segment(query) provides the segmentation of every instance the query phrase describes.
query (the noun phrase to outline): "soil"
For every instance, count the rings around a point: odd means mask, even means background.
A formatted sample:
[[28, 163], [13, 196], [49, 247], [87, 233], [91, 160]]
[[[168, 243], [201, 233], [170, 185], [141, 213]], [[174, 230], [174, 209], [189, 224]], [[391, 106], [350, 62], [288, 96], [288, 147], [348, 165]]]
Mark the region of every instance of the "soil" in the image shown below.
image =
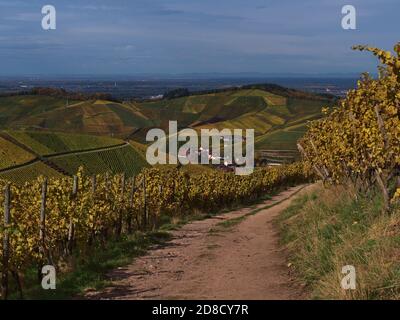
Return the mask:
[[[230, 299], [234, 300], [277, 299], [291, 300], [306, 299], [307, 295], [302, 284], [295, 280], [292, 274], [285, 250], [279, 244], [278, 232], [273, 221], [292, 201], [295, 197], [310, 190], [314, 185], [305, 185], [291, 188], [257, 205], [214, 216], [208, 219], [192, 222], [172, 232], [172, 239], [163, 245], [154, 247], [143, 256], [134, 259], [131, 264], [108, 273], [113, 285], [100, 291], [87, 291], [85, 298], [90, 299]], [[237, 223], [225, 222], [234, 218]], [[221, 222], [230, 226], [221, 226]]]

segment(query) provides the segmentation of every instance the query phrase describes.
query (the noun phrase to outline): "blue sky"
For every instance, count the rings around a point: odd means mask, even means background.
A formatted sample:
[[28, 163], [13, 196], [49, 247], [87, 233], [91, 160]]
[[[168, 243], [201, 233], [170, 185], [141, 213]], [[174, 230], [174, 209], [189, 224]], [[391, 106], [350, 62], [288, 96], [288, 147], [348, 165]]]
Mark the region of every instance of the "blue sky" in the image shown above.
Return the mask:
[[[390, 50], [400, 38], [399, 0], [206, 0], [60, 0], [0, 0], [0, 75], [47, 74], [125, 74], [148, 73], [201, 73], [218, 72], [223, 73], [256, 72], [269, 74], [284, 73], [350, 73], [375, 70], [376, 60], [366, 53], [353, 52], [350, 47], [355, 44], [369, 44]], [[47, 4], [53, 4], [57, 10], [57, 30], [45, 31], [41, 28], [41, 7]], [[342, 30], [341, 25], [341, 7], [346, 4], [353, 4], [357, 10], [357, 30]]]

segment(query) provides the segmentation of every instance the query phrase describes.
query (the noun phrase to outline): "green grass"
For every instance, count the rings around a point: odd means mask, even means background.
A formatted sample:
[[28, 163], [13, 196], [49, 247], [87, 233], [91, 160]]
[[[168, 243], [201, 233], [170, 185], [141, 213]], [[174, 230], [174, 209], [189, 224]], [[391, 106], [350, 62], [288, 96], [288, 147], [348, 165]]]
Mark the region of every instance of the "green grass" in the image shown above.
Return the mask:
[[130, 140], [129, 142], [135, 149], [136, 150], [144, 157], [146, 157], [147, 146], [146, 145], [133, 140]]
[[[312, 192], [300, 198], [278, 218], [276, 222], [280, 230], [282, 244], [288, 249], [291, 267], [301, 281], [307, 285], [311, 298], [322, 299], [400, 299], [400, 257], [398, 253], [400, 249], [400, 233], [398, 229], [400, 222], [400, 209], [396, 207], [390, 215], [382, 213], [382, 202], [380, 196], [371, 194], [364, 197], [354, 198], [352, 189], [341, 187], [333, 187], [326, 189], [320, 186]], [[343, 290], [339, 282], [345, 276], [341, 274], [342, 266], [353, 265], [356, 270], [356, 290]]]

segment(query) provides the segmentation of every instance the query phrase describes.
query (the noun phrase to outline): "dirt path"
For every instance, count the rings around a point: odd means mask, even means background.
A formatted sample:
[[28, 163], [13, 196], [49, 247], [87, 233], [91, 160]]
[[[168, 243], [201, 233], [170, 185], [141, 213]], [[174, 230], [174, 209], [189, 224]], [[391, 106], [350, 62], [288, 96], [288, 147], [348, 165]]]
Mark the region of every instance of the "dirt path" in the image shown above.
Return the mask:
[[[100, 292], [87, 292], [87, 299], [305, 299], [301, 286], [295, 283], [290, 276], [284, 252], [279, 247], [277, 234], [272, 222], [277, 215], [288, 206], [296, 195], [306, 192], [314, 186], [310, 186], [298, 186], [283, 192], [269, 200], [251, 208], [246, 208], [213, 217], [205, 220], [193, 222], [173, 232], [173, 239], [163, 246], [155, 247], [144, 256], [135, 259], [132, 264], [114, 271], [109, 274], [114, 284]], [[227, 228], [228, 220], [239, 218], [248, 214], [242, 221]], [[252, 214], [255, 210], [259, 210], [256, 214]], [[226, 225], [221, 227], [221, 222]]]

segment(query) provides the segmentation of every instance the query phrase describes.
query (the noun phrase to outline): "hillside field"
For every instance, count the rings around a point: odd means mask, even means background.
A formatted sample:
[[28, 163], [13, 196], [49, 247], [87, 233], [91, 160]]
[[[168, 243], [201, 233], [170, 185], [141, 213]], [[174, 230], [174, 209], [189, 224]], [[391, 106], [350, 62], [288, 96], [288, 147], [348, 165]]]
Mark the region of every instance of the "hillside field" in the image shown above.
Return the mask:
[[11, 130], [0, 133], [0, 178], [19, 184], [35, 179], [40, 176], [52, 178], [64, 175], [74, 175], [83, 166], [86, 174], [96, 174], [108, 172], [113, 174], [125, 172], [128, 177], [138, 173], [142, 168], [147, 166], [143, 151], [137, 148], [140, 144], [131, 145], [121, 140], [113, 138], [80, 134], [70, 134], [53, 132], [18, 131]]
[[[249, 88], [225, 90], [208, 93], [202, 93], [171, 99], [163, 99], [152, 101], [125, 102], [121, 103], [103, 100], [71, 101], [67, 103], [66, 99], [42, 96], [28, 96], [0, 97], [0, 128], [7, 129], [17, 129], [65, 132], [104, 136], [135, 140], [144, 144], [147, 130], [155, 127], [167, 130], [169, 121], [174, 120], [178, 122], [179, 129], [192, 128], [199, 130], [203, 128], [254, 129], [258, 142], [257, 147], [269, 149], [269, 135], [276, 131], [283, 130], [295, 124], [304, 124], [308, 121], [321, 116], [321, 107], [333, 104], [332, 98], [304, 93], [287, 89], [271, 87], [271, 93], [261, 86], [255, 86]], [[295, 141], [299, 135], [293, 134], [293, 138], [288, 140], [291, 148], [295, 148]]]
[[[154, 102], [147, 102], [142, 105], [142, 113], [159, 119], [161, 127], [166, 126], [168, 120], [177, 120], [180, 128], [189, 127], [199, 130], [203, 128], [211, 129], [215, 128], [220, 130], [224, 128], [233, 129], [254, 129], [257, 138], [265, 143], [258, 143], [259, 148], [269, 148], [268, 141], [258, 138], [291, 125], [305, 123], [310, 119], [321, 117], [321, 107], [331, 104], [329, 100], [320, 98], [315, 100], [281, 96], [258, 89], [246, 89], [248, 90], [227, 91], [225, 92], [191, 96], [167, 100], [162, 100]], [[295, 135], [290, 147], [295, 149]]]
[[[37, 95], [28, 95], [0, 97], [0, 177], [19, 182], [33, 179], [40, 175], [55, 176], [62, 174], [73, 175], [81, 165], [91, 174], [106, 172], [118, 173], [123, 172], [129, 175], [137, 174], [147, 163], [145, 159], [146, 145], [145, 137], [148, 130], [152, 128], [162, 128], [168, 133], [168, 122], [174, 120], [178, 122], [178, 129], [191, 128], [197, 131], [204, 129], [255, 129], [255, 150], [296, 150], [296, 142], [305, 132], [308, 121], [320, 118], [322, 107], [332, 105], [334, 99], [270, 85], [266, 87], [262, 85], [200, 93], [176, 98], [150, 101], [129, 101], [121, 102], [102, 100], [70, 100], [60, 97]], [[187, 172], [201, 172], [206, 170], [194, 167]]]

